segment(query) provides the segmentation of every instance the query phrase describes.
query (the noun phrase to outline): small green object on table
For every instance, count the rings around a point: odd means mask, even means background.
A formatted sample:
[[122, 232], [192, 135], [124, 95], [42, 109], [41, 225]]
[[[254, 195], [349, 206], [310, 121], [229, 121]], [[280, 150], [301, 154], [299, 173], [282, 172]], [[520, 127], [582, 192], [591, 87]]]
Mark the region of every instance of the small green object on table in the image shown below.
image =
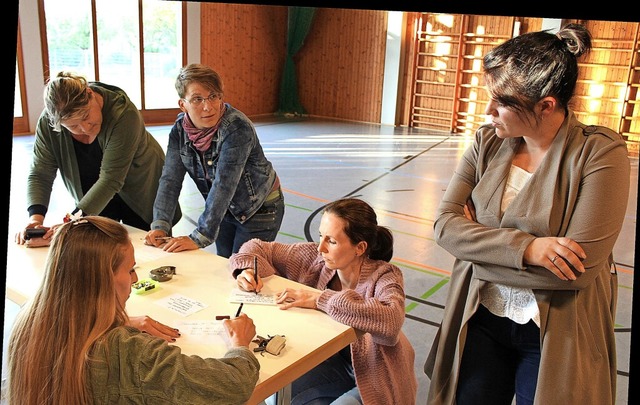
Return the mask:
[[132, 288], [133, 292], [139, 295], [146, 294], [155, 291], [158, 287], [158, 282], [150, 279], [142, 279], [132, 284]]

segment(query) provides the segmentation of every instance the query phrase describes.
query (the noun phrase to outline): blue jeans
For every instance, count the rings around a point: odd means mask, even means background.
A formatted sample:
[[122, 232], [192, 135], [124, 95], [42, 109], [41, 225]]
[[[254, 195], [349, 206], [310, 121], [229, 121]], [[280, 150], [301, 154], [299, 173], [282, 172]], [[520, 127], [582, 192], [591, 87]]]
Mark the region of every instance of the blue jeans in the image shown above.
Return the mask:
[[480, 304], [478, 311], [470, 318], [461, 364], [456, 395], [456, 405], [475, 405], [479, 404], [510, 405], [515, 394], [517, 405], [533, 404], [540, 360], [540, 328], [531, 320], [523, 326], [505, 317], [496, 316]]
[[363, 403], [360, 394], [359, 390], [356, 386], [349, 391], [340, 396], [340, 397], [331, 403], [331, 405], [362, 405]]
[[330, 404], [339, 397], [356, 386], [354, 373], [350, 357], [350, 347], [348, 346], [339, 352], [323, 362], [296, 380], [292, 383], [291, 392], [291, 405], [326, 405]]
[[[334, 401], [329, 404], [333, 405], [363, 405], [359, 390], [356, 386], [349, 391], [346, 392], [339, 397]], [[276, 393], [263, 402], [264, 405], [277, 405], [277, 398]], [[326, 403], [325, 401], [320, 403]]]
[[219, 232], [215, 242], [216, 248], [216, 253], [220, 256], [228, 258], [233, 254], [237, 252], [243, 243], [253, 238], [258, 238], [265, 241], [274, 241], [281, 226], [283, 220], [285, 207], [284, 202], [284, 197], [281, 190], [279, 190], [278, 197], [265, 202], [262, 206], [253, 216], [243, 223], [241, 223], [228, 211], [220, 224]]

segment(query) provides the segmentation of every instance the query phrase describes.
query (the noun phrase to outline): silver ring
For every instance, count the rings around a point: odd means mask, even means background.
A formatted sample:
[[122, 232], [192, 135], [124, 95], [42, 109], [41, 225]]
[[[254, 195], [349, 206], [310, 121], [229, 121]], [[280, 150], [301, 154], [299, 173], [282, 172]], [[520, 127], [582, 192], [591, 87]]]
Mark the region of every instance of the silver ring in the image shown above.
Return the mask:
[[555, 265], [555, 260], [560, 256], [558, 255], [557, 255], [551, 260], [554, 265]]

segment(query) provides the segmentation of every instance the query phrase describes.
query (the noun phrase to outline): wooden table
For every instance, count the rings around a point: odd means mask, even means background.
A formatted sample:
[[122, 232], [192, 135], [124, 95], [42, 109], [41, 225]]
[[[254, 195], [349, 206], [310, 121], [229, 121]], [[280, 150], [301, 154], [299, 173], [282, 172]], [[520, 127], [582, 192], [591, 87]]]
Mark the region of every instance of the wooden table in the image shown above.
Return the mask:
[[[127, 311], [131, 316], [147, 315], [168, 325], [180, 328], [183, 335], [175, 344], [181, 347], [183, 353], [207, 357], [222, 357], [228, 348], [221, 336], [195, 337], [196, 330], [182, 329], [186, 325], [210, 325], [217, 315], [235, 316], [239, 304], [230, 302], [230, 292], [236, 285], [228, 266], [228, 260], [201, 249], [187, 252], [169, 253], [144, 245], [142, 238], [146, 232], [128, 227], [136, 254], [136, 269], [139, 279], [149, 278], [150, 269], [168, 265], [175, 266], [177, 274], [169, 281], [158, 283], [156, 288], [141, 294], [132, 292], [127, 304]], [[278, 357], [268, 353], [256, 355], [261, 365], [260, 376], [253, 394], [248, 404], [257, 404], [273, 394], [278, 393], [278, 403], [288, 403], [290, 395], [290, 383], [355, 340], [356, 336], [354, 329], [335, 321], [321, 311], [298, 308], [294, 308], [284, 311], [273, 305], [244, 304], [243, 312], [253, 319], [259, 336], [267, 337], [278, 334], [286, 337], [286, 346]], [[41, 281], [48, 248], [28, 248], [15, 244], [11, 239], [8, 244], [7, 273], [7, 298], [21, 305], [35, 293]], [[188, 299], [207, 306], [203, 309], [185, 316], [160, 303], [171, 298]], [[310, 288], [278, 276], [264, 278], [265, 290], [279, 291], [285, 287]]]

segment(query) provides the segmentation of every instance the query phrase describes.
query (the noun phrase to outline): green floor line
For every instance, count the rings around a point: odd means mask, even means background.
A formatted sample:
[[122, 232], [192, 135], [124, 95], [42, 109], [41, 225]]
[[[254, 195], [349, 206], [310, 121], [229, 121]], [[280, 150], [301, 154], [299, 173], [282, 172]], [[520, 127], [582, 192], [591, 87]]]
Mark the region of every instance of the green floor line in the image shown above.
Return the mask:
[[426, 236], [419, 235], [412, 233], [400, 231], [396, 229], [394, 229], [388, 228], [395, 234], [401, 234], [418, 238], [435, 242], [434, 238], [424, 237]]
[[449, 279], [450, 277], [441, 273], [435, 272], [430, 270], [415, 266], [409, 265], [405, 263], [400, 263], [392, 260], [391, 263], [397, 266], [402, 269], [403, 268], [404, 268], [417, 271], [426, 274], [443, 278]]
[[[421, 296], [420, 298], [426, 300], [430, 297], [437, 292], [448, 283], [449, 279], [447, 278], [442, 280], [435, 285]], [[407, 305], [405, 309], [405, 313], [408, 313], [420, 305], [419, 303], [413, 302], [408, 305]]]
[[308, 208], [294, 205], [285, 203], [285, 206], [309, 212], [312, 212], [313, 210]]
[[303, 241], [305, 241], [307, 240], [303, 237], [297, 235], [293, 235], [288, 233], [282, 232], [278, 232], [279, 235], [281, 235], [296, 239]]

